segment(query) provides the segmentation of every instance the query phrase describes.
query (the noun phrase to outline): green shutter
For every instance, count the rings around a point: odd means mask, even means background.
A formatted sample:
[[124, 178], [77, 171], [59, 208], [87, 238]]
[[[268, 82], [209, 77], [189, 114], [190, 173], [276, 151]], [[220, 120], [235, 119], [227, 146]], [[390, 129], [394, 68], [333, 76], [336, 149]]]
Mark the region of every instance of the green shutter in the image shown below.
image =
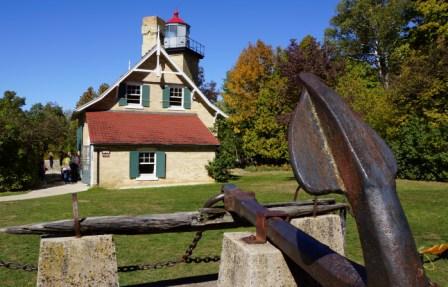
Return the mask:
[[165, 178], [166, 176], [166, 156], [165, 152], [161, 151], [157, 151], [156, 154], [156, 176], [159, 178]]
[[165, 87], [163, 91], [162, 107], [164, 108], [168, 108], [169, 107], [169, 103], [170, 89], [168, 85], [165, 85]]
[[148, 85], [143, 85], [142, 88], [142, 105], [145, 107], [149, 107], [150, 105], [150, 86]]
[[139, 176], [139, 152], [137, 151], [130, 151], [130, 170], [129, 168], [130, 173], [130, 177], [131, 179], [136, 178]]
[[127, 99], [125, 98], [120, 98], [119, 101], [119, 106], [126, 106], [127, 104]]
[[123, 106], [127, 105], [126, 92], [126, 84], [124, 83], [120, 83], [118, 90], [119, 106]]
[[187, 109], [191, 109], [191, 93], [189, 89], [188, 88], [184, 88], [183, 97], [184, 108]]
[[78, 151], [81, 151], [82, 146], [83, 142], [82, 143], [83, 138], [82, 140], [83, 130], [83, 126], [79, 126], [77, 129], [76, 134], [76, 143], [77, 141], [76, 146]]

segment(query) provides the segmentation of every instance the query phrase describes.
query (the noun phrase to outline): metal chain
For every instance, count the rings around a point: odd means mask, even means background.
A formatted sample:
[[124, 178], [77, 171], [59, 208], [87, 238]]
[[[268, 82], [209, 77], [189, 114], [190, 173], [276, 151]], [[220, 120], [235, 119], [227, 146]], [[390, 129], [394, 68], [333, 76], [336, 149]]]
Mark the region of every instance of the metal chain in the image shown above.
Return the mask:
[[[220, 256], [215, 255], [213, 256], [198, 256], [196, 257], [192, 256], [194, 250], [197, 246], [202, 237], [203, 231], [197, 231], [192, 241], [185, 251], [185, 252], [181, 259], [161, 262], [149, 264], [131, 265], [127, 266], [122, 266], [118, 267], [118, 272], [129, 272], [145, 270], [152, 270], [164, 268], [171, 267], [175, 266], [176, 264], [183, 263], [189, 264], [194, 263], [205, 263], [216, 262], [220, 261]], [[212, 206], [223, 199], [223, 194], [221, 193], [207, 200], [203, 207], [206, 208]], [[205, 220], [201, 215], [198, 221]]]
[[37, 266], [30, 264], [23, 264], [16, 262], [9, 262], [0, 260], [0, 268], [4, 268], [14, 270], [19, 270], [29, 272], [35, 272], [38, 270]]
[[183, 262], [188, 263], [186, 264], [195, 263], [203, 263], [216, 262], [220, 261], [220, 256], [215, 255], [213, 256], [203, 256], [193, 257], [192, 254], [194, 250], [197, 246], [198, 242], [201, 240], [203, 232], [201, 231], [197, 231], [191, 243], [186, 250], [184, 255], [182, 257]]
[[[192, 254], [198, 243], [201, 240], [203, 232], [199, 231], [200, 232], [196, 232], [195, 236], [183, 255], [180, 259], [175, 260], [171, 260], [160, 262], [155, 263], [121, 266], [118, 267], [118, 272], [129, 272], [147, 270], [154, 270], [163, 268], [172, 267], [180, 263], [203, 263], [216, 262], [220, 261], [220, 256], [203, 256], [193, 257]], [[38, 271], [37, 266], [30, 264], [23, 264], [15, 262], [9, 262], [0, 260], [0, 268], [5, 268], [15, 270], [20, 270], [30, 272], [34, 272]], [[210, 207], [217, 202], [222, 201], [223, 195], [219, 194], [214, 197], [209, 199], [204, 205], [204, 207]], [[199, 219], [199, 221], [203, 220], [202, 215]]]
[[[189, 264], [194, 262], [195, 263], [203, 263], [216, 262], [220, 261], [220, 256], [216, 255], [212, 256], [205, 256], [193, 257], [192, 254], [198, 243], [201, 239], [202, 237], [203, 231], [199, 231], [197, 232], [196, 232], [195, 236], [182, 257], [185, 263]], [[218, 202], [222, 201], [224, 199], [224, 195], [225, 194], [221, 193], [207, 200], [203, 206], [204, 208], [208, 208], [211, 207]], [[199, 219], [200, 221], [206, 219], [201, 216]]]
[[131, 272], [136, 271], [151, 270], [155, 270], [169, 267], [173, 267], [177, 264], [183, 262], [182, 260], [170, 260], [168, 261], [160, 262], [147, 264], [131, 265], [118, 267], [118, 272]]

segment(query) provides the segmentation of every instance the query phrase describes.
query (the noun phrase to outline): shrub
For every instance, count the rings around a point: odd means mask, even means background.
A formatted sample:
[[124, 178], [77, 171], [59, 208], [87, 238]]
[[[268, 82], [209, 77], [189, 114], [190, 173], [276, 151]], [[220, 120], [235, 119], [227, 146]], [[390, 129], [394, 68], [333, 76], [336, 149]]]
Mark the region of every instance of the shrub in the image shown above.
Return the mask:
[[435, 126], [421, 118], [413, 117], [407, 121], [400, 125], [391, 142], [391, 146], [396, 157], [399, 169], [398, 172], [398, 177], [407, 179], [426, 180], [448, 181], [448, 125]]

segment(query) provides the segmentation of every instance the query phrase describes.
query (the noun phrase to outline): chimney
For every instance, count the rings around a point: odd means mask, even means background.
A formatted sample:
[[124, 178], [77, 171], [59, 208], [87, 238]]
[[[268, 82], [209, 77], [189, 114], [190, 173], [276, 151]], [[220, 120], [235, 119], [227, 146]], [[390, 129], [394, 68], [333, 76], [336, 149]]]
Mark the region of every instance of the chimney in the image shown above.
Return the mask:
[[156, 16], [148, 16], [143, 18], [141, 31], [142, 35], [142, 57], [149, 51], [157, 44], [157, 28], [159, 27], [161, 42], [163, 39], [162, 35], [164, 31], [165, 25], [165, 21], [160, 18]]

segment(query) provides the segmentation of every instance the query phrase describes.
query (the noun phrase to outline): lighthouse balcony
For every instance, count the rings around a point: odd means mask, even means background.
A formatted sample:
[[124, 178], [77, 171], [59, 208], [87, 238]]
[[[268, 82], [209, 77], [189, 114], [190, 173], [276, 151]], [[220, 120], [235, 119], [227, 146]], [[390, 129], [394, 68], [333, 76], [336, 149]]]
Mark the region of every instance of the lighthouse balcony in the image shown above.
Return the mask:
[[197, 54], [202, 58], [204, 57], [205, 47], [204, 45], [196, 41], [189, 37], [185, 36], [179, 36], [175, 37], [166, 37], [164, 40], [164, 47], [168, 52], [171, 51], [175, 52], [176, 51], [181, 51], [187, 49]]

